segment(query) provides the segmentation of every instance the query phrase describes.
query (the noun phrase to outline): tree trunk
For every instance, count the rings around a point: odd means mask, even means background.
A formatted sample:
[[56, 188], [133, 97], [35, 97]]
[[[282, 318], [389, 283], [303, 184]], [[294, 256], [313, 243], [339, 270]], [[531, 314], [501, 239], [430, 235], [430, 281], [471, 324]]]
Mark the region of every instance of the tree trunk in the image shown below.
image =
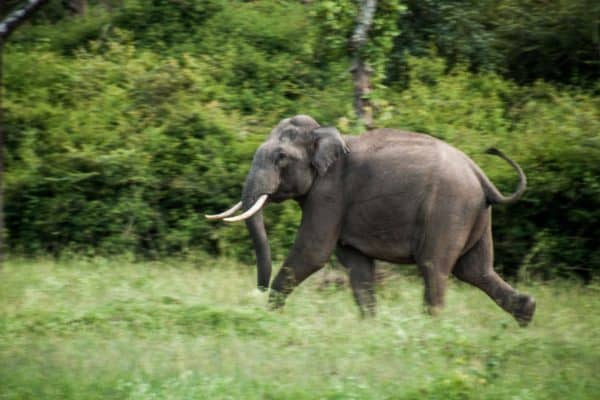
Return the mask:
[[374, 128], [373, 115], [373, 107], [369, 97], [372, 90], [370, 79], [372, 74], [372, 70], [367, 64], [364, 59], [364, 49], [368, 39], [368, 32], [371, 27], [377, 4], [377, 0], [363, 0], [361, 3], [361, 9], [355, 29], [351, 39], [351, 47], [354, 57], [353, 64], [350, 71], [352, 72], [354, 87], [354, 107], [356, 116], [360, 120], [370, 129]]
[[360, 120], [370, 129], [374, 128], [373, 117], [373, 108], [369, 96], [372, 90], [370, 81], [370, 77], [372, 74], [372, 70], [359, 55], [354, 59], [351, 71], [353, 77], [354, 95], [354, 107], [357, 118]]
[[5, 241], [4, 197], [4, 147], [3, 96], [4, 89], [3, 84], [3, 51], [6, 41], [12, 32], [22, 23], [32, 15], [49, 0], [29, 0], [27, 4], [9, 14], [4, 20], [0, 21], [0, 269], [2, 269], [4, 259]]

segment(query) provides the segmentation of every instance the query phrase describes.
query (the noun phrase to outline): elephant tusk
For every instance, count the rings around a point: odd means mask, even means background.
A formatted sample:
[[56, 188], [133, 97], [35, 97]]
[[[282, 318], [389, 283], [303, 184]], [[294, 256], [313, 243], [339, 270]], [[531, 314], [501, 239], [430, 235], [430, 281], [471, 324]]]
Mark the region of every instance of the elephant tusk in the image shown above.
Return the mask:
[[234, 217], [224, 218], [224, 221], [229, 222], [236, 222], [241, 221], [247, 219], [251, 217], [255, 214], [261, 209], [268, 198], [268, 195], [262, 194], [258, 199], [252, 206], [252, 207], [247, 210], [243, 213]]
[[229, 209], [221, 213], [213, 215], [205, 215], [205, 219], [206, 218], [210, 220], [216, 220], [231, 216], [232, 215], [239, 210], [242, 206], [242, 202], [239, 202]]

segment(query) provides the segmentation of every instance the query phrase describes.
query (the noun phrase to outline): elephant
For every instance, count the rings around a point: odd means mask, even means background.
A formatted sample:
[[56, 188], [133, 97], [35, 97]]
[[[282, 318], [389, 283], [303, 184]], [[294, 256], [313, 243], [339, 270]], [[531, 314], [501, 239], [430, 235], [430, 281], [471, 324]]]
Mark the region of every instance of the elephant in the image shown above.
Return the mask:
[[[269, 289], [271, 270], [271, 255], [261, 209], [268, 203], [294, 199], [300, 206], [303, 215], [293, 246], [270, 287], [269, 305], [279, 309], [296, 286], [325, 265], [334, 252], [341, 264], [347, 268], [352, 292], [361, 314], [366, 317], [375, 315], [375, 260], [401, 264], [416, 264], [424, 280], [424, 305], [430, 314], [437, 315], [443, 307], [447, 282], [450, 275], [479, 288], [524, 327], [532, 320], [536, 305], [534, 298], [516, 291], [496, 273], [493, 267], [493, 249], [491, 205], [515, 203], [524, 193], [527, 183], [525, 174], [519, 165], [499, 150], [492, 148], [486, 152], [500, 157], [510, 164], [519, 175], [517, 190], [509, 196], [503, 195], [476, 164], [460, 150], [430, 135], [386, 128], [370, 130], [358, 136], [342, 136], [335, 127], [321, 126], [309, 115], [297, 115], [280, 121], [255, 153], [243, 187], [241, 201], [229, 210], [206, 218], [230, 222], [245, 221], [256, 252], [258, 287], [263, 290]], [[239, 209], [242, 213], [234, 216]]]

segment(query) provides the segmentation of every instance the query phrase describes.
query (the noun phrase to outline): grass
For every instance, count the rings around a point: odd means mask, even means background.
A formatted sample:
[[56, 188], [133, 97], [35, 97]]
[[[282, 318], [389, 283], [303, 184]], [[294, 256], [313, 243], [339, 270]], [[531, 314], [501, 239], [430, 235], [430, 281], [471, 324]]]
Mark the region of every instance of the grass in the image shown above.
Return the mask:
[[225, 261], [211, 259], [185, 262], [136, 263], [107, 260], [67, 261], [9, 260], [0, 274], [0, 399], [566, 399], [594, 399], [600, 396], [600, 288], [597, 283], [585, 287], [571, 282], [536, 283], [519, 288], [534, 295], [538, 301], [538, 312], [530, 328], [522, 329], [479, 290], [453, 281], [449, 290], [446, 308], [441, 316], [432, 319], [421, 312], [422, 287], [419, 278], [393, 273], [378, 287], [378, 318], [360, 321], [348, 287], [323, 286], [322, 272], [310, 279], [291, 295], [284, 312], [270, 312], [265, 309], [266, 296], [253, 290], [255, 269]]

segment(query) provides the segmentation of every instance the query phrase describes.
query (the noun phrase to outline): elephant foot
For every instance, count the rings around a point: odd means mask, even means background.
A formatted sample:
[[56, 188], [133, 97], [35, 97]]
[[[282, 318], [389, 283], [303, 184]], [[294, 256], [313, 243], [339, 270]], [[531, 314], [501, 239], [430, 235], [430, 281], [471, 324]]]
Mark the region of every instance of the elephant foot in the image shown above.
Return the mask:
[[268, 304], [268, 308], [271, 310], [281, 310], [285, 304], [286, 295], [273, 289], [272, 288], [269, 294]]
[[536, 308], [536, 302], [534, 298], [527, 295], [519, 294], [515, 300], [515, 306], [514, 310], [512, 314], [517, 321], [521, 327], [526, 327], [531, 321], [535, 312]]
[[425, 312], [430, 315], [430, 316], [435, 317], [439, 316], [442, 311], [443, 307], [444, 306], [438, 305], [426, 305], [425, 308]]
[[363, 308], [365, 307], [360, 307], [359, 312], [360, 310], [360, 318], [364, 320], [373, 319], [376, 317], [376, 311], [375, 307], [371, 307]]

